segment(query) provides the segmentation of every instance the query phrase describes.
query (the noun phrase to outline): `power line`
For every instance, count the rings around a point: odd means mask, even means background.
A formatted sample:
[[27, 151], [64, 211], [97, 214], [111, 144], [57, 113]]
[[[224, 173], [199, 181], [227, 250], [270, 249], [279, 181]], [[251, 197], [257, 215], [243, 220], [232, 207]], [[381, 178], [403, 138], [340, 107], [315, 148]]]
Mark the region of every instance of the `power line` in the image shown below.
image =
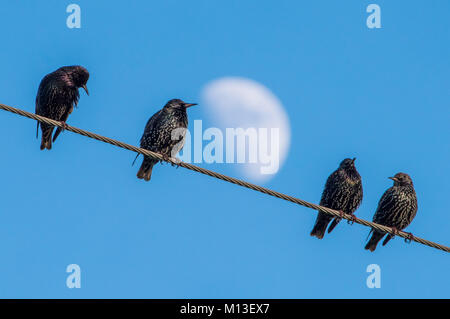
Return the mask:
[[340, 212], [326, 207], [310, 203], [306, 201], [275, 191], [244, 181], [231, 177], [203, 168], [171, 158], [166, 159], [160, 154], [144, 149], [140, 148], [106, 137], [68, 125], [64, 126], [62, 122], [57, 121], [6, 105], [0, 103], [0, 109], [51, 125], [60, 127], [66, 130], [106, 143], [116, 146], [147, 156], [179, 166], [234, 184], [244, 187], [275, 197], [306, 207], [324, 212], [336, 217], [340, 217], [355, 223], [370, 227], [393, 235], [402, 237], [408, 240], [412, 240], [421, 244], [429, 246], [443, 251], [450, 252], [450, 247], [443, 245], [415, 236], [411, 237], [410, 234], [402, 231], [395, 231], [389, 227], [354, 217], [348, 214], [341, 215]]

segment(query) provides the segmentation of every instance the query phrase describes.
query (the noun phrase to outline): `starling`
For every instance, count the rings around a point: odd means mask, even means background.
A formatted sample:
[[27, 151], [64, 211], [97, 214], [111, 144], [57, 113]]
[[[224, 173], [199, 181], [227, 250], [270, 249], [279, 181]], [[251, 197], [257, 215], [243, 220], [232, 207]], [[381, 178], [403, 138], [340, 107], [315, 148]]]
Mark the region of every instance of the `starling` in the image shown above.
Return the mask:
[[[179, 99], [172, 99], [160, 110], [153, 115], [148, 121], [146, 125], [145, 130], [140, 142], [140, 147], [161, 154], [166, 158], [173, 157], [183, 148], [185, 135], [188, 124], [188, 118], [186, 109], [197, 104], [195, 103], [186, 103]], [[159, 161], [145, 155], [143, 162], [137, 174], [138, 179], [151, 180], [152, 168]]]
[[[81, 87], [89, 94], [86, 85], [89, 78], [89, 73], [83, 66], [65, 66], [47, 75], [41, 80], [37, 94], [36, 101], [36, 114], [58, 121], [65, 123], [69, 115], [73, 110], [74, 105], [77, 106], [79, 95], [78, 89]], [[37, 137], [40, 124], [42, 132], [41, 150], [46, 149], [50, 150], [52, 147], [52, 137], [54, 126], [38, 122], [37, 125]], [[53, 143], [63, 129], [58, 127], [53, 137]]]
[[[373, 222], [393, 228], [394, 233], [405, 228], [411, 223], [415, 216], [418, 208], [416, 195], [412, 180], [408, 174], [402, 173], [398, 173], [393, 177], [388, 177], [394, 181], [394, 185], [392, 187], [385, 191], [379, 202], [377, 209], [373, 218]], [[384, 236], [387, 233], [372, 229], [369, 234], [373, 232], [372, 236], [365, 247], [367, 249], [371, 251], [375, 250], [378, 243]], [[383, 242], [383, 246], [386, 245], [389, 240], [395, 236], [393, 235], [389, 234]], [[411, 233], [409, 237], [413, 237]]]
[[[348, 214], [353, 215], [353, 214], [359, 206], [363, 197], [363, 193], [361, 177], [354, 164], [355, 158], [351, 159], [347, 158], [341, 162], [339, 168], [332, 173], [328, 178], [321, 198], [320, 205]], [[328, 225], [333, 218], [333, 216], [323, 212], [319, 211], [314, 227], [310, 235], [322, 239]], [[332, 231], [336, 225], [340, 222], [341, 218], [335, 217], [328, 230], [328, 233]]]

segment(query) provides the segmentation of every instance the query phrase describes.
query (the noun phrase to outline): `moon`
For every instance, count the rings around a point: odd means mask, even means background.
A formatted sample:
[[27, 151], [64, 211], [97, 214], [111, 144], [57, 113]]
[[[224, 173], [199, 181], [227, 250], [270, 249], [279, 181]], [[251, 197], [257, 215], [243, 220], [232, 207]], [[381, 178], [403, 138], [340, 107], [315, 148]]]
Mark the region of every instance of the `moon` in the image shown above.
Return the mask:
[[[240, 77], [222, 77], [209, 82], [204, 87], [201, 94], [202, 104], [211, 119], [221, 128], [244, 128], [242, 129], [254, 128], [258, 130], [263, 127], [267, 129], [268, 135], [265, 139], [269, 149], [268, 154], [273, 153], [272, 146], [275, 146], [278, 150], [277, 158], [278, 164], [278, 169], [272, 173], [262, 172], [262, 168], [268, 166], [268, 162], [261, 162], [259, 157], [257, 163], [235, 164], [239, 172], [245, 177], [253, 181], [264, 182], [269, 180], [274, 177], [282, 166], [285, 160], [289, 150], [291, 133], [289, 119], [287, 114], [281, 102], [276, 95], [263, 85], [253, 80]], [[278, 138], [271, 138], [271, 132], [274, 128], [278, 130]], [[262, 135], [258, 133], [258, 143], [263, 139]], [[238, 152], [236, 142], [234, 148], [235, 153]], [[260, 144], [258, 144], [258, 155], [260, 152]], [[227, 150], [224, 144], [224, 152]]]

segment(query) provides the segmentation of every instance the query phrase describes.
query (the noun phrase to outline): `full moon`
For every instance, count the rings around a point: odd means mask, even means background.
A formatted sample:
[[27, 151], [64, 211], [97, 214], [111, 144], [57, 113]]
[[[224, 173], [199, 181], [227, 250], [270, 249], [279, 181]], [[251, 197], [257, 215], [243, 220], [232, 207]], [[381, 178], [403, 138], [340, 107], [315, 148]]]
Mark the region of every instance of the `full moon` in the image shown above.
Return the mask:
[[[274, 177], [285, 161], [290, 145], [290, 127], [288, 115], [279, 99], [265, 86], [253, 80], [239, 77], [224, 77], [212, 81], [206, 84], [202, 92], [202, 104], [219, 128], [240, 128], [244, 129], [253, 128], [258, 132], [262, 129], [267, 129], [269, 138], [271, 138], [271, 131], [278, 130], [278, 137], [272, 140], [267, 141], [267, 137], [258, 134], [259, 143], [258, 147], [261, 147], [260, 143], [264, 138], [272, 154], [277, 156], [278, 167], [276, 171], [269, 173], [264, 173], [263, 167], [269, 164], [261, 162], [259, 157], [257, 163], [235, 164], [239, 172], [248, 179], [255, 181], [262, 182], [267, 181]], [[235, 154], [238, 150], [236, 142], [234, 148]], [[278, 152], [271, 149], [274, 145]], [[258, 150], [259, 154], [262, 150]]]

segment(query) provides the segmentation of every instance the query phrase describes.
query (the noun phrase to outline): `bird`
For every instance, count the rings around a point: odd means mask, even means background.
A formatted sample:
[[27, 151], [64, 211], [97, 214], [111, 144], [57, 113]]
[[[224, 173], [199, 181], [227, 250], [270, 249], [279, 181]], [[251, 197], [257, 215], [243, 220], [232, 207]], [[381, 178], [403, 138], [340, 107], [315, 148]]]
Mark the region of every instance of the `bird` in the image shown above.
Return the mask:
[[[345, 158], [340, 164], [337, 170], [334, 171], [327, 179], [321, 198], [320, 205], [331, 209], [340, 211], [342, 216], [344, 213], [353, 215], [361, 203], [363, 198], [363, 194], [362, 179], [355, 166], [355, 159]], [[328, 230], [328, 234], [333, 230], [342, 218], [332, 216], [326, 213], [319, 211], [314, 227], [310, 234], [312, 236], [322, 239], [331, 220], [334, 219]]]
[[[47, 74], [41, 81], [38, 90], [36, 98], [36, 105], [35, 114], [43, 116], [58, 121], [62, 122], [63, 126], [72, 112], [74, 106], [77, 106], [80, 95], [78, 89], [83, 88], [89, 96], [89, 92], [86, 85], [89, 78], [89, 73], [86, 68], [78, 65], [74, 66], [64, 66], [51, 73]], [[54, 126], [44, 123], [38, 121], [36, 137], [38, 137], [39, 129], [40, 124], [42, 132], [42, 137], [40, 149], [42, 150], [46, 149], [51, 150], [53, 143], [64, 128], [58, 127], [52, 139]]]
[[[166, 103], [164, 107], [153, 115], [148, 121], [140, 141], [140, 147], [160, 154], [166, 159], [173, 157], [181, 150], [184, 145], [186, 131], [188, 124], [187, 108], [197, 105], [197, 103], [187, 103], [179, 99], [172, 99]], [[138, 178], [147, 181], [151, 179], [152, 170], [154, 165], [159, 161], [145, 155], [142, 164], [137, 174]], [[140, 155], [138, 154], [136, 158]]]
[[[413, 183], [411, 178], [408, 174], [399, 172], [393, 177], [389, 177], [389, 179], [393, 180], [393, 186], [385, 191], [380, 200], [376, 211], [373, 218], [373, 222], [390, 227], [393, 229], [394, 234], [400, 230], [402, 230], [410, 224], [416, 215], [418, 209], [417, 198]], [[386, 233], [372, 228], [369, 234], [373, 233], [371, 237], [364, 248], [373, 252], [376, 248], [379, 241], [383, 238]], [[394, 235], [388, 234], [382, 244], [384, 247]], [[410, 232], [408, 238], [412, 240], [413, 236]]]

